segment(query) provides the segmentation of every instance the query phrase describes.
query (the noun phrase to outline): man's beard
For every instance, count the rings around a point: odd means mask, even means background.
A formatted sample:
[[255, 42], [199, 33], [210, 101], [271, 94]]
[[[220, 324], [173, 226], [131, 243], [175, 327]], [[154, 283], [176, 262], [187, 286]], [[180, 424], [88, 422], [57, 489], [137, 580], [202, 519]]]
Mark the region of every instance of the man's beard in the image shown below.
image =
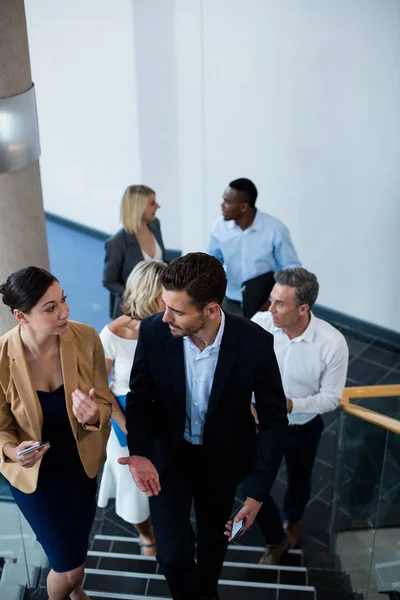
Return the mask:
[[204, 327], [205, 322], [205, 318], [203, 316], [198, 322], [187, 328], [171, 328], [171, 325], [170, 327], [170, 331], [173, 336], [177, 338], [184, 337], [192, 335], [194, 335], [200, 330]]

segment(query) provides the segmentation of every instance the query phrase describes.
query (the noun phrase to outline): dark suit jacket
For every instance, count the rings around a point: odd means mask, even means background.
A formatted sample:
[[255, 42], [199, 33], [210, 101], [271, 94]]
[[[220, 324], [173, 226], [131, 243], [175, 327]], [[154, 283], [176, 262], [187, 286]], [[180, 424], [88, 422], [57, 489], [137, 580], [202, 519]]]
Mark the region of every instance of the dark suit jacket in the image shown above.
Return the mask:
[[[136, 235], [127, 233], [124, 229], [121, 229], [115, 234], [105, 241], [105, 256], [103, 274], [103, 285], [111, 292], [110, 305], [110, 317], [115, 318], [120, 315], [119, 306], [122, 300], [126, 282], [132, 270], [138, 262], [144, 260], [143, 254], [137, 239]], [[165, 250], [159, 220], [155, 219], [154, 221], [150, 221], [148, 225], [161, 248], [163, 253], [163, 261], [165, 258]]]
[[[284, 439], [287, 428], [286, 400], [273, 347], [273, 336], [254, 323], [241, 317], [226, 314], [225, 327], [216, 368], [204, 429], [203, 444], [207, 465], [211, 476], [238, 484], [249, 476], [247, 491], [249, 496], [261, 501], [265, 500], [275, 479], [282, 459]], [[167, 467], [181, 443], [184, 435], [186, 404], [185, 376], [183, 338], [173, 338], [168, 326], [162, 322], [163, 313], [143, 320], [141, 327], [131, 375], [130, 390], [127, 396], [126, 420], [130, 455], [148, 456], [161, 474]], [[251, 397], [254, 390], [259, 420], [258, 435], [250, 409]]]

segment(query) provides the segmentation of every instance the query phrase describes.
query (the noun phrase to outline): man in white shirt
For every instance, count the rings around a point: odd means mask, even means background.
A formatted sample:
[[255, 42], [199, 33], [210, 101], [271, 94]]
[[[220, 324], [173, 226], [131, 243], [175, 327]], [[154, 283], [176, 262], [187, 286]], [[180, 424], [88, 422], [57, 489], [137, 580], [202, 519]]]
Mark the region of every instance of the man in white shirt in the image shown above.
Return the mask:
[[279, 220], [268, 214], [262, 212], [255, 207], [258, 194], [257, 189], [253, 182], [245, 178], [240, 178], [231, 182], [223, 194], [223, 201], [221, 205], [222, 216], [213, 227], [210, 238], [208, 253], [216, 257], [225, 267], [228, 282], [226, 296], [222, 305], [223, 309], [234, 314], [243, 314], [242, 307], [242, 286], [244, 282], [262, 274], [271, 272], [271, 289], [273, 284], [272, 275], [276, 270], [299, 266], [301, 264], [292, 243], [289, 231]]
[[[346, 379], [348, 363], [348, 348], [344, 336], [330, 324], [314, 316], [310, 311], [318, 296], [319, 285], [316, 276], [302, 267], [277, 271], [274, 276], [276, 282], [271, 293], [271, 304], [268, 312], [259, 312], [251, 319], [274, 335], [274, 349], [278, 361], [287, 402], [289, 429], [285, 444], [284, 454], [286, 462], [288, 483], [283, 506], [283, 524], [278, 508], [270, 495], [258, 515], [258, 521], [267, 543], [266, 550], [261, 562], [265, 564], [279, 564], [281, 557], [288, 549], [296, 546], [300, 538], [300, 521], [310, 497], [312, 472], [314, 462], [323, 428], [322, 414], [336, 409], [340, 402]], [[252, 407], [253, 413], [257, 421], [256, 410]]]

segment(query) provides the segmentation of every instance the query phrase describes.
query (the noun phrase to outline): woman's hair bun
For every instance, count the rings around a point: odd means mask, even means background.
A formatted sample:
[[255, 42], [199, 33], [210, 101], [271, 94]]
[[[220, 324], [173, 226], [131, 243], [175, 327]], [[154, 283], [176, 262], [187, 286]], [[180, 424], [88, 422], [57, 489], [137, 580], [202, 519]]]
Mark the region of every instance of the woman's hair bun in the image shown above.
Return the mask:
[[25, 313], [29, 312], [46, 292], [52, 283], [57, 280], [51, 273], [41, 268], [34, 266], [28, 266], [20, 269], [12, 273], [7, 279], [6, 283], [0, 285], [0, 292], [2, 295], [3, 303], [13, 311], [17, 309]]

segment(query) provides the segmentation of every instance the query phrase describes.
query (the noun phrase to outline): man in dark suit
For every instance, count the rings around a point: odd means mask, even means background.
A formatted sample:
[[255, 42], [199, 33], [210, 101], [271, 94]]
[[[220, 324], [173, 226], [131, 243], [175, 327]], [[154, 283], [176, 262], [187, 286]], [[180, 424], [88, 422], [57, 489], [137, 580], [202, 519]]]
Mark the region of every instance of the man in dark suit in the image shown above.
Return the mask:
[[[246, 479], [247, 498], [237, 519], [244, 519], [245, 531], [251, 526], [274, 481], [281, 461], [287, 424], [286, 401], [270, 334], [244, 318], [226, 314], [220, 308], [226, 289], [226, 277], [223, 267], [216, 258], [202, 253], [192, 253], [173, 261], [162, 275], [165, 312], [142, 321], [131, 377], [126, 416], [130, 457], [119, 461], [128, 464], [137, 486], [150, 496], [150, 507], [161, 570], [167, 580], [174, 600], [218, 599], [217, 585], [230, 533], [225, 526], [231, 513], [237, 484]], [[195, 561], [195, 538], [189, 519], [193, 500], [197, 527], [197, 565]], [[259, 420], [258, 434], [249, 408], [254, 390]]]

